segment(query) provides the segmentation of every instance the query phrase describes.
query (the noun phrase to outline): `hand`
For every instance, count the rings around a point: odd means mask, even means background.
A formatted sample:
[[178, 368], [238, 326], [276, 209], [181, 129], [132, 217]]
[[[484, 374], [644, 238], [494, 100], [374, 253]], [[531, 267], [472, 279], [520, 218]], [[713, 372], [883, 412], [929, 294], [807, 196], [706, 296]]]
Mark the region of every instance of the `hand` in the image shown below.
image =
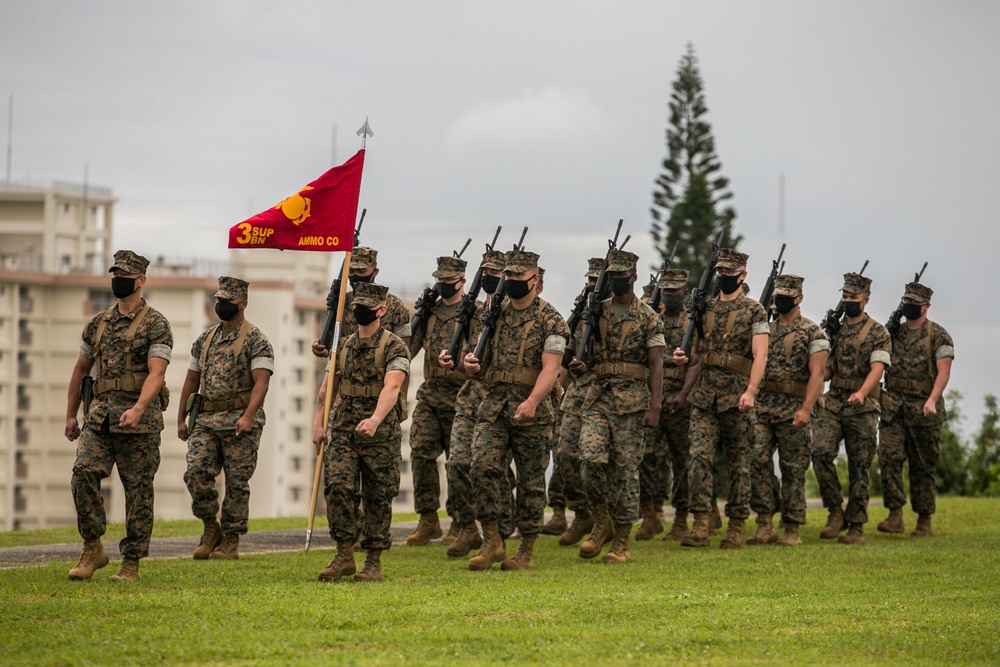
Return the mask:
[[642, 425], [645, 427], [655, 427], [659, 425], [661, 409], [659, 406], [653, 406], [645, 414], [643, 418]]
[[478, 374], [481, 369], [480, 360], [473, 355], [473, 353], [467, 353], [463, 361], [466, 372], [473, 375]]
[[329, 357], [329, 350], [317, 339], [312, 343], [311, 350], [314, 356], [321, 358]]
[[119, 422], [119, 427], [126, 429], [134, 428], [139, 422], [144, 411], [144, 409], [138, 405], [136, 405], [122, 413]]
[[438, 365], [444, 368], [450, 369], [454, 368], [455, 364], [450, 354], [449, 355], [447, 350], [442, 350], [438, 357]]
[[312, 441], [314, 445], [314, 451], [316, 455], [318, 455], [322, 446], [325, 444], [327, 439], [326, 432], [322, 427], [316, 427], [313, 432]]
[[865, 398], [860, 392], [855, 392], [850, 395], [848, 399], [848, 403], [853, 406], [858, 407], [863, 406]]
[[753, 409], [755, 405], [755, 401], [754, 394], [749, 391], [745, 391], [741, 396], [739, 400], [738, 408], [741, 412]]
[[236, 437], [239, 437], [249, 433], [252, 428], [253, 422], [253, 416], [245, 413], [237, 422], [235, 428]]
[[682, 349], [678, 347], [674, 351], [672, 356], [672, 360], [674, 364], [678, 366], [685, 365], [689, 363], [689, 359]]
[[178, 423], [177, 432], [178, 438], [183, 441], [187, 441], [190, 435], [186, 421], [182, 419]]
[[81, 430], [75, 417], [71, 417], [66, 420], [64, 432], [65, 435], [69, 441], [74, 441], [80, 436]]
[[373, 416], [360, 422], [356, 427], [356, 432], [367, 437], [373, 437], [381, 421], [381, 420]]
[[808, 425], [811, 420], [811, 413], [804, 408], [800, 408], [793, 417], [792, 426], [796, 428], [801, 428]]
[[930, 416], [937, 415], [936, 403], [929, 398], [925, 403], [923, 407], [923, 416]]
[[676, 413], [685, 410], [688, 406], [688, 399], [686, 394], [679, 393], [673, 400], [672, 408], [672, 412]]
[[513, 418], [515, 422], [519, 422], [533, 418], [538, 404], [530, 397], [519, 405]]
[[575, 376], [580, 376], [588, 370], [588, 367], [585, 363], [574, 357], [572, 361], [570, 361], [568, 368]]

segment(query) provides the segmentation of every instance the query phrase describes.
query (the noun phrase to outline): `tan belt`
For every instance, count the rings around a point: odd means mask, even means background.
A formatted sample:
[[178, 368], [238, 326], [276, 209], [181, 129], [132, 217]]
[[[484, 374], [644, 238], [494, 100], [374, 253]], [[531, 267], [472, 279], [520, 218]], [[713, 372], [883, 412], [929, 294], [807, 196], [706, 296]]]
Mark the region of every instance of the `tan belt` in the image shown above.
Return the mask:
[[638, 363], [620, 362], [615, 363], [609, 362], [603, 362], [594, 366], [593, 370], [599, 378], [606, 377], [622, 377], [646, 380], [648, 376], [648, 370], [646, 366]]
[[509, 384], [519, 384], [533, 387], [540, 373], [539, 370], [521, 367], [508, 371], [488, 370], [483, 379], [491, 385], [504, 383]]
[[342, 379], [339, 384], [338, 393], [344, 397], [363, 397], [370, 398], [379, 396], [384, 385], [382, 381], [367, 385], [356, 385]]
[[424, 372], [425, 379], [434, 378], [440, 378], [462, 382], [469, 378], [468, 373], [454, 369], [448, 369], [436, 366], [425, 365]]
[[722, 367], [740, 374], [749, 377], [752, 366], [752, 360], [750, 359], [726, 352], [709, 352], [704, 355], [702, 363], [706, 367]]
[[127, 372], [120, 378], [112, 380], [102, 379], [98, 379], [94, 384], [94, 394], [99, 395], [108, 391], [117, 391], [140, 392], [148, 373], [136, 372]]
[[930, 380], [919, 381], [915, 380], [894, 378], [886, 378], [885, 383], [886, 388], [892, 390], [920, 392], [929, 395], [933, 390], [933, 382]]
[[[865, 379], [857, 378], [842, 378], [838, 376], [831, 379], [830, 384], [831, 388], [835, 388], [855, 392], [861, 389]], [[881, 389], [877, 384], [874, 389], [869, 393], [868, 397], [878, 400], [881, 394]]]
[[686, 377], [687, 367], [671, 366], [664, 366], [663, 375], [664, 380], [679, 380], [683, 381]]
[[203, 400], [200, 411], [204, 413], [211, 412], [227, 411], [245, 408], [249, 403], [251, 391], [244, 391], [226, 400], [215, 401]]
[[807, 384], [800, 382], [789, 380], [778, 382], [765, 381], [761, 387], [761, 391], [768, 392], [778, 393], [805, 399], [807, 392]]

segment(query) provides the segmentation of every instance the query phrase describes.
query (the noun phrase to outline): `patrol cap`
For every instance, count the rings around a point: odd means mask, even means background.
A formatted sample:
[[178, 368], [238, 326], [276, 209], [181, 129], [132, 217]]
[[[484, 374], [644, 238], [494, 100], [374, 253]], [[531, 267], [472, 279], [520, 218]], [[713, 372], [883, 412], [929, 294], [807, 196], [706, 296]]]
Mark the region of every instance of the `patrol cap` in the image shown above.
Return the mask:
[[604, 257], [595, 257], [588, 260], [588, 270], [584, 277], [593, 278], [597, 278], [604, 266]]
[[371, 282], [358, 283], [355, 288], [353, 303], [368, 308], [373, 309], [386, 302], [388, 293], [388, 287]]
[[523, 273], [533, 269], [537, 269], [539, 256], [538, 254], [531, 252], [519, 250], [513, 250], [505, 253], [505, 265], [503, 271], [511, 273]]
[[920, 304], [929, 303], [933, 293], [932, 289], [917, 282], [912, 282], [907, 284], [904, 293], [903, 300], [911, 303]]
[[776, 296], [785, 296], [796, 297], [802, 294], [802, 286], [805, 278], [792, 274], [782, 274], [775, 277], [773, 294]]
[[844, 284], [841, 291], [848, 294], [862, 294], [869, 293], [872, 282], [872, 280], [859, 274], [853, 272], [844, 274]]
[[628, 251], [620, 250], [611, 250], [608, 256], [608, 271], [615, 272], [625, 272], [635, 270], [638, 259], [637, 255]]
[[150, 262], [144, 257], [130, 250], [119, 250], [114, 255], [115, 264], [107, 271], [110, 273], [117, 269], [127, 274], [145, 274], [147, 268]]
[[243, 299], [247, 298], [248, 292], [248, 282], [234, 277], [222, 276], [218, 279], [219, 285], [219, 289], [214, 296], [225, 300]]
[[647, 301], [651, 298], [654, 287], [653, 283], [648, 283], [643, 286], [642, 300]]
[[716, 267], [727, 270], [744, 269], [747, 265], [748, 255], [729, 248], [720, 248]]
[[365, 270], [376, 267], [378, 251], [369, 247], [363, 246], [353, 247], [350, 268], [350, 270]]
[[541, 267], [538, 267], [537, 272], [538, 270], [538, 275], [543, 278], [545, 273], [545, 269]]
[[482, 262], [483, 268], [495, 271], [503, 271], [506, 264], [504, 252], [503, 251], [484, 251]]
[[445, 256], [437, 258], [437, 269], [432, 274], [433, 277], [440, 279], [452, 279], [464, 274], [467, 266], [467, 261], [453, 256]]
[[661, 290], [668, 289], [682, 289], [687, 287], [689, 276], [689, 271], [681, 268], [668, 268], [662, 272], [659, 280], [658, 285]]

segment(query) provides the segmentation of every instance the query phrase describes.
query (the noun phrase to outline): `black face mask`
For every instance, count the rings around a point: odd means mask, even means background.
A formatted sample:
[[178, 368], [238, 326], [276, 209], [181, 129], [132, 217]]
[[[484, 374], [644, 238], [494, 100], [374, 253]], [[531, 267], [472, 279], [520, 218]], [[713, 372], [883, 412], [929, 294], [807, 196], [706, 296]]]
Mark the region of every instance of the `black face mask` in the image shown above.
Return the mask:
[[845, 301], [844, 304], [844, 311], [847, 316], [851, 318], [859, 317], [863, 311], [861, 302]]
[[121, 299], [128, 297], [136, 291], [136, 278], [116, 277], [112, 277], [111, 284], [112, 291], [115, 297]]
[[224, 301], [220, 301], [215, 304], [215, 311], [218, 317], [223, 321], [229, 321], [238, 315], [239, 311], [239, 304], [235, 304]]
[[672, 312], [682, 308], [684, 301], [684, 294], [679, 294], [675, 295], [662, 297], [662, 302], [666, 310]]
[[481, 285], [483, 290], [488, 294], [494, 294], [499, 284], [500, 278], [499, 276], [484, 275], [481, 278]]
[[361, 326], [364, 326], [370, 324], [376, 320], [378, 309], [372, 309], [359, 305], [353, 305], [353, 311], [356, 322]]
[[374, 271], [371, 275], [367, 276], [349, 275], [348, 279], [352, 289], [356, 287], [358, 283], [363, 283], [372, 282], [374, 279]]
[[620, 297], [626, 295], [631, 291], [632, 287], [631, 277], [627, 277], [623, 278], [613, 278], [610, 282], [612, 292], [615, 296]]
[[435, 285], [440, 296], [445, 299], [449, 299], [457, 294], [459, 290], [460, 280], [459, 283], [443, 283], [439, 282]]
[[795, 307], [795, 297], [782, 295], [776, 295], [774, 298], [774, 306], [779, 314], [786, 314], [792, 311]]
[[913, 304], [907, 303], [903, 305], [903, 316], [908, 320], [915, 320], [921, 318], [922, 304]]
[[730, 276], [719, 275], [717, 279], [720, 290], [724, 295], [729, 295], [735, 292], [739, 287], [741, 283], [740, 275]]
[[505, 288], [508, 296], [514, 300], [526, 297], [531, 291], [529, 284], [530, 279], [526, 280], [519, 280], [505, 279]]

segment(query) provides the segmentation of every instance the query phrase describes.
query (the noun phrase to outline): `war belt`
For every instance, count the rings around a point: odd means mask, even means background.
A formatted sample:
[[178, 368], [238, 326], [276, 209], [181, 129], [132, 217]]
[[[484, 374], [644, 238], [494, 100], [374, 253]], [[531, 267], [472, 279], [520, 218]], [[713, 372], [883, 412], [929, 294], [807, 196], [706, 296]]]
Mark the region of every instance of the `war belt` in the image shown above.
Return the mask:
[[540, 370], [524, 367], [516, 367], [508, 371], [488, 370], [483, 378], [489, 385], [502, 384], [519, 384], [533, 387], [540, 373]]
[[886, 389], [901, 391], [917, 392], [928, 395], [933, 391], [933, 382], [929, 380], [920, 381], [916, 380], [895, 378], [886, 378], [885, 383]]
[[251, 391], [244, 391], [226, 400], [213, 401], [209, 400], [203, 400], [199, 411], [203, 413], [212, 412], [229, 411], [233, 410], [247, 408], [251, 395]]
[[620, 362], [603, 362], [594, 366], [594, 371], [598, 378], [611, 377], [621, 377], [646, 380], [648, 376], [648, 370], [646, 366], [638, 363]]
[[766, 381], [761, 385], [761, 391], [766, 392], [778, 393], [805, 399], [807, 391], [807, 383], [788, 380], [778, 382]]
[[749, 377], [753, 360], [726, 352], [713, 352], [705, 353], [702, 363], [706, 368], [717, 367], [725, 368], [742, 375]]

